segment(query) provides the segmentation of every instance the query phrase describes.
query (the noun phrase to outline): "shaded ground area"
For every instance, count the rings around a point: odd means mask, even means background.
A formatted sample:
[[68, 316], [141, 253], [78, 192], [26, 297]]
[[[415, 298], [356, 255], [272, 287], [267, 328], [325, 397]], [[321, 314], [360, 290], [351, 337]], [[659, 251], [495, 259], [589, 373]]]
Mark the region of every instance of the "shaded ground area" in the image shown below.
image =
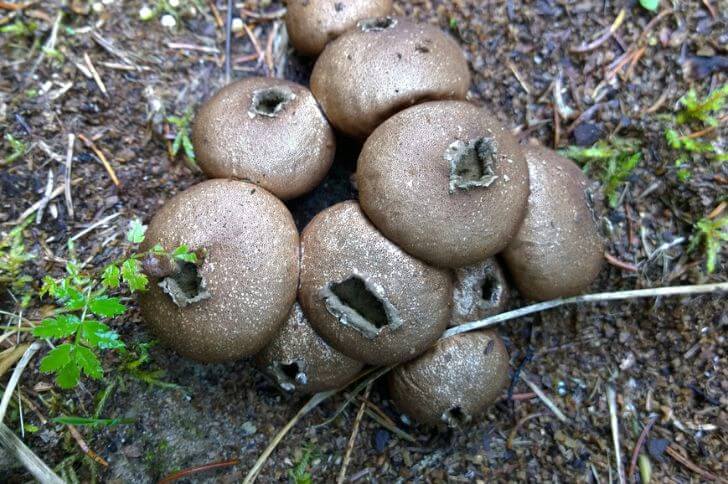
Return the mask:
[[[702, 252], [687, 252], [693, 223], [707, 215], [721, 216], [728, 178], [725, 165], [698, 158], [691, 163], [689, 178], [679, 176], [675, 161], [680, 155], [665, 142], [664, 129], [673, 126], [676, 101], [694, 85], [702, 96], [726, 83], [726, 73], [710, 72], [705, 60], [726, 55], [728, 12], [714, 1], [663, 3], [661, 14], [649, 13], [633, 2], [513, 0], [486, 2], [397, 2], [397, 12], [450, 30], [466, 52], [473, 71], [472, 101], [486, 106], [524, 138], [535, 137], [551, 147], [585, 144], [615, 136], [642, 139], [643, 160], [619, 185], [614, 206], [600, 202], [611, 263], [606, 266], [593, 292], [727, 280], [724, 268], [708, 276]], [[607, 399], [607, 386], [616, 388], [622, 458], [626, 468], [643, 425], [656, 418], [645, 447], [655, 481], [688, 481], [726, 473], [726, 398], [725, 331], [728, 315], [724, 298], [703, 296], [582, 306], [542, 313], [500, 327], [512, 357], [511, 366], [541, 388], [568, 417], [560, 422], [518, 377], [511, 400], [505, 396], [483, 419], [462, 432], [438, 433], [404, 422], [388, 401], [384, 387], [375, 386], [370, 401], [416, 441], [408, 442], [365, 416], [347, 474], [354, 480], [368, 481], [581, 480], [604, 482], [616, 473]], [[224, 84], [222, 31], [208, 2], [198, 2], [196, 15], [181, 15], [174, 30], [139, 20], [140, 1], [110, 2], [99, 14], [82, 2], [41, 2], [20, 11], [1, 10], [4, 27], [20, 20], [39, 25], [35, 33], [0, 36], [0, 133], [27, 143], [28, 153], [0, 169], [0, 228], [5, 232], [50, 187], [63, 187], [68, 133], [83, 134], [106, 156], [119, 182], [116, 186], [95, 152], [77, 141], [71, 174], [72, 205], [65, 202], [62, 190], [48, 204], [41, 222], [29, 224], [24, 235], [36, 257], [28, 268], [37, 281], [46, 273], [61, 274], [67, 256], [66, 241], [106, 217], [116, 216], [76, 239], [78, 258], [89, 267], [101, 267], [129, 248], [123, 234], [131, 219], [147, 220], [165, 200], [203, 178], [180, 159], [167, 155], [177, 129], [164, 121], [168, 114], [183, 115]], [[163, 380], [181, 388], [161, 388], [118, 373], [116, 357], [106, 356], [107, 379], [61, 393], [33, 361], [22, 377], [21, 392], [36, 408], [23, 405], [24, 421], [39, 428], [24, 440], [46, 463], [83, 479], [150, 482], [177, 470], [238, 457], [240, 464], [198, 476], [200, 481], [240, 481], [271, 438], [306, 401], [283, 395], [247, 361], [224, 365], [201, 365], [186, 361], [165, 348], [153, 347], [151, 367], [167, 370]], [[299, 463], [317, 480], [332, 481], [339, 470], [359, 402], [322, 427], [346, 400], [340, 395], [323, 404], [294, 428], [269, 459], [261, 475], [261, 482], [284, 480]], [[305, 83], [312, 63], [286, 50], [280, 22], [280, 2], [245, 2], [241, 15], [252, 30], [235, 34], [233, 50], [234, 77], [273, 73]], [[320, 209], [356, 194], [349, 182], [359, 147], [340, 139], [335, 167], [317, 191], [289, 204], [300, 228]], [[62, 414], [89, 415], [109, 382], [116, 382], [102, 413], [109, 418], [131, 419], [132, 423], [95, 430], [79, 427], [86, 443], [110, 465], [93, 465], [63, 425], [42, 422], [42, 418]], [[135, 312], [113, 323], [128, 344], [150, 340]], [[23, 482], [29, 478], [22, 468], [0, 455], [0, 481]], [[708, 141], [726, 147], [724, 123], [709, 132]], [[36, 301], [24, 314], [29, 320], [41, 320], [44, 307]], [[20, 427], [17, 405], [4, 420], [14, 431]], [[601, 39], [625, 8], [615, 35]], [[0, 295], [3, 310], [14, 311], [12, 299]], [[1, 340], [0, 352], [16, 342], [15, 336]], [[55, 22], [56, 43], [48, 44]], [[6, 138], [0, 154], [12, 150]], [[526, 303], [514, 297], [513, 308]]]

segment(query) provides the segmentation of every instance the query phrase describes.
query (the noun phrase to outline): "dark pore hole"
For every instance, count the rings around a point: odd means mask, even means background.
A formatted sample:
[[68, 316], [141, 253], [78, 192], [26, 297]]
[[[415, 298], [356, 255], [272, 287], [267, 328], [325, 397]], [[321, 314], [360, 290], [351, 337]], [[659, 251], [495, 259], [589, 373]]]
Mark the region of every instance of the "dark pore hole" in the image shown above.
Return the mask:
[[285, 105], [292, 100], [295, 96], [288, 86], [277, 86], [269, 88], [258, 90], [253, 93], [252, 112], [269, 117], [273, 117], [284, 108]]
[[468, 416], [462, 409], [460, 406], [454, 406], [445, 412], [443, 416], [446, 423], [451, 427], [458, 427], [466, 423], [470, 420]]
[[205, 288], [204, 282], [198, 271], [198, 265], [188, 262], [180, 263], [177, 271], [161, 280], [159, 285], [172, 299], [174, 303], [181, 307], [209, 298], [210, 295]]
[[368, 289], [364, 281], [360, 277], [353, 276], [339, 283], [333, 283], [330, 287], [332, 293], [337, 296], [340, 302], [352, 310], [368, 322], [377, 329], [381, 328], [389, 324], [387, 313], [381, 300]]
[[497, 298], [498, 284], [494, 277], [490, 276], [486, 276], [483, 281], [481, 288], [481, 298], [488, 303], [493, 302]]
[[378, 18], [366, 19], [359, 22], [358, 25], [361, 31], [365, 32], [380, 31], [390, 28], [394, 27], [397, 22], [395, 18], [389, 17], [380, 17]]
[[280, 368], [283, 374], [291, 380], [295, 380], [300, 371], [298, 363], [294, 362], [293, 363], [287, 364], [281, 363]]

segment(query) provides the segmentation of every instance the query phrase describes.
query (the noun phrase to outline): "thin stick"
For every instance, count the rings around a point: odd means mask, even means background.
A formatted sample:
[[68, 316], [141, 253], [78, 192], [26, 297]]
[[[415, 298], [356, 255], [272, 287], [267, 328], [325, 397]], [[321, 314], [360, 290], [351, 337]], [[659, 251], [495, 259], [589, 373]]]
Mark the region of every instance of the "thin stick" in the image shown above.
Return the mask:
[[552, 300], [527, 306], [480, 320], [460, 325], [449, 329], [443, 334], [443, 338], [469, 331], [491, 327], [505, 321], [566, 305], [585, 303], [652, 297], [705, 294], [723, 292], [728, 291], [728, 282], [710, 284], [666, 287], [599, 293]]
[[83, 55], [85, 63], [92, 75], [95, 82], [104, 96], [108, 98], [108, 93], [105, 85], [92, 62], [87, 52], [84, 52], [84, 55]]
[[16, 366], [6, 387], [1, 401], [0, 402], [0, 423], [3, 421], [5, 414], [14, 390], [19, 380], [22, 373], [33, 356], [41, 346], [40, 342], [35, 342], [27, 348], [23, 356]]
[[521, 380], [528, 385], [531, 389], [542, 401], [555, 415], [558, 419], [564, 423], [568, 423], [569, 419], [565, 415], [553, 402], [536, 384], [532, 382], [523, 374], [521, 374]]
[[647, 436], [658, 418], [655, 414], [648, 422], [644, 427], [639, 437], [632, 454], [630, 465], [626, 478], [630, 480], [636, 470], [638, 458], [640, 451], [643, 446]]
[[623, 467], [620, 447], [619, 436], [618, 420], [616, 406], [616, 392], [613, 386], [609, 385], [607, 388], [607, 399], [610, 416], [610, 424], [612, 433], [615, 456], [619, 482], [621, 484], [626, 484], [626, 480]]
[[54, 176], [52, 168], [48, 173], [47, 181], [45, 190], [43, 198], [40, 201], [40, 205], [36, 214], [36, 224], [39, 224], [42, 220], [44, 211], [51, 199], [51, 196], [53, 192]]
[[238, 459], [231, 459], [231, 460], [216, 462], [190, 468], [186, 469], [170, 474], [158, 481], [158, 484], [168, 484], [188, 476], [206, 471], [238, 465], [241, 461]]
[[107, 172], [111, 178], [114, 184], [118, 187], [120, 186], [120, 182], [114, 170], [103, 153], [96, 146], [93, 141], [88, 138], [82, 134], [78, 134], [78, 138], [82, 140], [86, 146], [92, 150], [101, 161]]
[[261, 48], [257, 38], [254, 33], [247, 24], [248, 23], [243, 23], [244, 30], [245, 30], [247, 35], [251, 42], [258, 56], [258, 66], [264, 61], [264, 54]]
[[685, 467], [699, 475], [703, 478], [707, 480], [715, 481], [726, 482], [725, 480], [719, 478], [715, 475], [703, 469], [686, 457], [670, 444], [666, 449], [666, 453]]
[[361, 422], [367, 405], [366, 401], [368, 398], [372, 386], [372, 382], [369, 382], [364, 392], [363, 399], [356, 416], [350, 438], [347, 444], [346, 450], [340, 471], [337, 480], [337, 484], [344, 484], [346, 477], [346, 472], [351, 459], [351, 455], [353, 451]]
[[252, 484], [256, 479], [267, 459], [280, 442], [302, 417], [310, 412], [323, 402], [338, 393], [337, 389], [325, 392], [321, 392], [314, 395], [288, 423], [279, 431], [256, 461], [253, 467], [249, 472], [242, 484]]
[[231, 45], [232, 29], [233, 1], [231, 0], [227, 0], [227, 6], [225, 28], [225, 79], [226, 83], [229, 83], [231, 78]]
[[26, 469], [40, 482], [44, 484], [65, 484], [62, 480], [39, 458], [5, 425], [0, 422], [0, 446], [5, 447], [17, 460], [21, 462]]
[[96, 228], [116, 218], [121, 215], [121, 211], [116, 213], [108, 216], [92, 224], [85, 229], [80, 232], [72, 237], [71, 237], [70, 241], [73, 242], [77, 240], [92, 231]]
[[67, 427], [72, 436], [77, 443], [80, 449], [91, 459], [105, 467], [108, 467], [108, 462], [92, 450], [85, 441], [80, 433], [74, 425], [68, 424]]
[[64, 183], [65, 201], [69, 217], [72, 219], [74, 218], [74, 209], [71, 190], [71, 177], [73, 153], [75, 138], [75, 134], [71, 133], [68, 136], [68, 147], [66, 155], [65, 166], [66, 169]]

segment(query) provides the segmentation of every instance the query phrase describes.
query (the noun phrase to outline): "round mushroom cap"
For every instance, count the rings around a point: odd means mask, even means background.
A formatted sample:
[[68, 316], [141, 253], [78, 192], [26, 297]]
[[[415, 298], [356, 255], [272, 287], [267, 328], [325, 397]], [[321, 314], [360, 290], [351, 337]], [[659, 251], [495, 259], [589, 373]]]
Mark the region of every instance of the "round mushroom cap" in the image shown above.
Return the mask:
[[335, 138], [332, 130], [310, 91], [301, 85], [280, 79], [250, 77], [230, 84], [221, 89], [200, 108], [194, 122], [191, 137], [200, 169], [210, 178], [232, 178], [252, 181], [282, 199], [294, 198], [312, 190], [324, 178], [332, 163], [335, 151]]
[[358, 20], [389, 15], [392, 9], [392, 0], [289, 0], [287, 4], [286, 27], [292, 45], [299, 53], [309, 56], [316, 56], [322, 51], [328, 42], [336, 38], [354, 26]]
[[509, 297], [509, 289], [505, 275], [498, 261], [494, 258], [488, 258], [482, 262], [454, 270], [453, 307], [450, 326], [455, 326], [465, 323], [479, 320], [503, 312], [507, 306]]
[[363, 368], [363, 364], [346, 356], [332, 348], [315, 332], [306, 318], [299, 304], [295, 303], [286, 321], [277, 335], [256, 357], [256, 363], [273, 378], [282, 389], [289, 392], [314, 393], [339, 388], [350, 382]]
[[302, 255], [299, 300], [313, 328], [334, 348], [352, 358], [373, 365], [387, 365], [409, 360], [426, 350], [442, 333], [448, 323], [452, 290], [451, 278], [447, 271], [431, 267], [407, 254], [377, 231], [364, 215], [356, 202], [348, 201], [333, 205], [317, 215], [303, 231], [301, 246]]
[[199, 264], [183, 262], [173, 274], [160, 278], [150, 278], [149, 291], [140, 294], [140, 308], [143, 319], [158, 338], [184, 356], [203, 362], [228, 361], [251, 355], [263, 348], [275, 335], [285, 320], [296, 297], [299, 263], [299, 237], [291, 215], [281, 201], [260, 187], [248, 182], [227, 180], [209, 180], [195, 185], [167, 201], [150, 222], [142, 248], [147, 251], [158, 243], [168, 252], [184, 244], [194, 251], [204, 254]]
[[439, 340], [435, 346], [419, 357], [393, 369], [388, 378], [389, 391], [392, 400], [400, 411], [419, 422], [430, 425], [446, 425], [450, 427], [461, 427], [480, 415], [501, 395], [509, 380], [509, 356], [501, 339], [494, 331], [479, 331], [459, 334]]
[[503, 250], [514, 236], [524, 216], [529, 192], [528, 169], [525, 159], [515, 138], [488, 112], [470, 103], [459, 101], [437, 101], [422, 104], [406, 109], [387, 120], [368, 138], [359, 156], [356, 176], [362, 209], [385, 236], [416, 257], [439, 267], [460, 267], [477, 263]]
[[587, 289], [597, 276], [602, 266], [604, 247], [599, 234], [588, 191], [590, 182], [576, 164], [544, 146], [523, 146], [529, 168], [531, 192], [525, 218], [517, 234], [503, 254], [504, 259], [516, 286], [523, 296], [535, 300], [544, 300], [575, 295]]
[[455, 41], [436, 27], [426, 24], [417, 24], [403, 18], [384, 17], [359, 21], [357, 26], [328, 45], [315, 64], [311, 78], [311, 89], [335, 128], [354, 138], [363, 139], [386, 119], [395, 113], [418, 102], [439, 99], [465, 99], [470, 81], [470, 74], [464, 55]]

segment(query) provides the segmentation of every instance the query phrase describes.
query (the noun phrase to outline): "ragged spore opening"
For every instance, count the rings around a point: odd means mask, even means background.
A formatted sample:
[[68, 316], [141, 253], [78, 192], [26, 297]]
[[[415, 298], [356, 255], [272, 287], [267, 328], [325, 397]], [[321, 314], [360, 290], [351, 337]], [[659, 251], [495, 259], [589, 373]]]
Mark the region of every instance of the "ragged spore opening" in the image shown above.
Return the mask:
[[359, 276], [352, 276], [342, 281], [329, 283], [323, 291], [324, 300], [328, 311], [338, 319], [342, 324], [351, 326], [359, 331], [369, 338], [375, 338], [386, 326], [395, 329], [402, 324], [401, 320], [392, 304], [381, 295], [383, 291], [377, 290], [370, 284]]
[[285, 105], [294, 99], [295, 95], [289, 87], [285, 86], [278, 86], [254, 91], [250, 111], [253, 116], [257, 114], [269, 117], [275, 117], [280, 111], [284, 109]]
[[488, 304], [495, 303], [498, 297], [499, 287], [498, 281], [491, 275], [487, 275], [484, 279], [481, 286], [481, 299]]
[[279, 385], [283, 390], [291, 392], [295, 390], [297, 385], [306, 385], [308, 381], [307, 376], [303, 368], [303, 364], [298, 361], [284, 362], [277, 361], [268, 367]]
[[466, 142], [459, 140], [454, 142], [446, 149], [444, 157], [450, 166], [449, 190], [452, 194], [457, 190], [467, 190], [478, 187], [488, 187], [499, 177], [495, 175], [496, 147], [493, 138], [484, 137]]
[[159, 285], [165, 293], [169, 295], [175, 304], [180, 307], [184, 307], [211, 297], [210, 293], [206, 290], [205, 283], [198, 271], [198, 267], [195, 263], [184, 262], [179, 265], [179, 269], [173, 274], [162, 279], [159, 283]]
[[361, 31], [366, 32], [373, 32], [382, 31], [394, 27], [397, 23], [397, 19], [390, 17], [380, 17], [378, 18], [374, 18], [362, 20], [358, 22], [358, 26]]
[[445, 412], [442, 416], [442, 420], [450, 427], [460, 427], [470, 421], [470, 416], [465, 412], [464, 412], [460, 406], [454, 406]]

